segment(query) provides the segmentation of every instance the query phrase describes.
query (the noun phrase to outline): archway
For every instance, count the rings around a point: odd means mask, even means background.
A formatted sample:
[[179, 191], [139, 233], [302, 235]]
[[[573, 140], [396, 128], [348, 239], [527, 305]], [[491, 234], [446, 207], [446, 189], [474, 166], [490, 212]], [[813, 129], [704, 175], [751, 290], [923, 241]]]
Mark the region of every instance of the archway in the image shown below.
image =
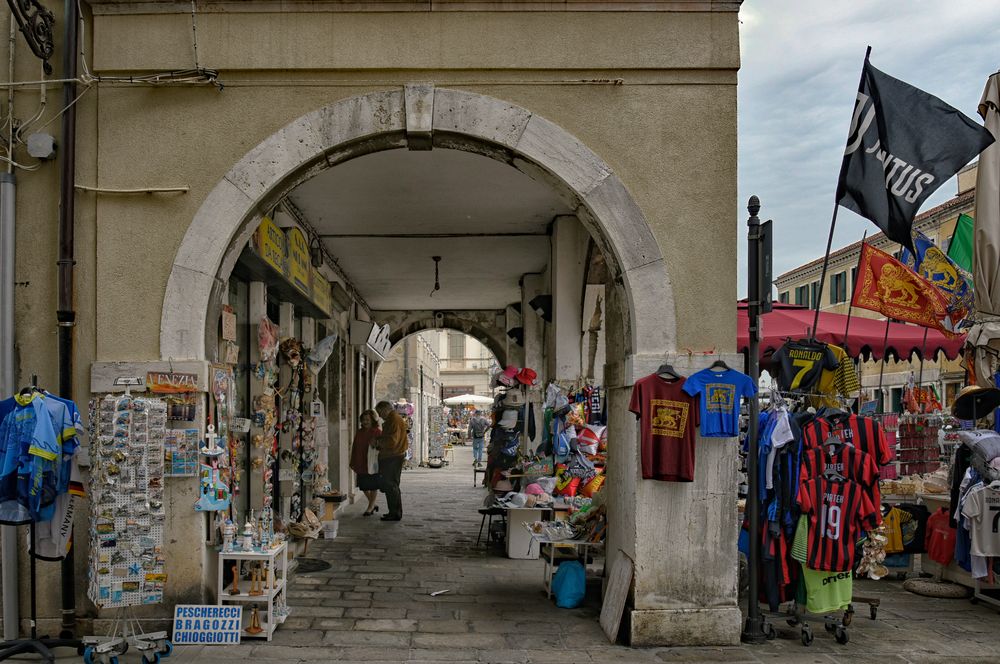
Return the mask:
[[643, 214], [622, 183], [603, 160], [565, 130], [526, 109], [485, 95], [422, 84], [342, 100], [297, 119], [255, 147], [226, 174], [201, 206], [188, 229], [172, 265], [161, 318], [160, 347], [163, 360], [204, 359], [216, 326], [206, 324], [215, 318], [219, 290], [264, 213], [291, 190], [320, 171], [359, 156], [387, 149], [441, 147], [481, 154], [506, 163], [535, 179], [551, 186], [574, 207], [577, 216], [598, 243], [608, 260], [615, 282], [623, 288], [624, 355], [661, 355], [676, 348], [676, 318], [669, 274], [658, 245]]
[[[613, 339], [607, 358], [609, 436], [622, 441], [610, 474], [609, 518], [617, 525], [608, 537], [612, 557], [621, 551], [635, 558], [633, 643], [663, 643], [664, 634], [682, 634], [681, 643], [727, 643], [738, 633], [739, 611], [735, 605], [735, 566], [730, 570], [730, 512], [735, 519], [735, 505], [723, 506], [735, 477], [735, 452], [712, 448], [708, 481], [698, 486], [665, 486], [639, 482], [637, 429], [628, 409], [629, 388], [635, 379], [653, 371], [667, 354], [676, 352], [676, 313], [671, 281], [663, 255], [642, 211], [607, 163], [563, 129], [528, 110], [491, 97], [423, 84], [341, 100], [297, 119], [255, 147], [220, 180], [194, 217], [173, 263], [163, 303], [160, 344], [162, 358], [204, 360], [215, 339], [220, 289], [264, 213], [319, 173], [358, 158], [391, 150], [454, 150], [483, 156], [507, 165], [556, 192], [602, 252], [607, 264], [608, 339]], [[438, 311], [408, 311], [397, 334], [439, 325]], [[481, 323], [484, 343], [503, 344], [503, 333]], [[674, 511], [668, 523], [661, 506], [670, 501], [692, 508]], [[710, 553], [716, 554], [718, 564], [696, 576]], [[706, 536], [694, 546], [685, 546], [697, 528]], [[661, 560], [668, 556], [676, 562], [668, 572], [662, 569]], [[471, 322], [460, 317], [454, 322], [460, 329]], [[679, 359], [682, 366], [693, 365], [690, 355]]]

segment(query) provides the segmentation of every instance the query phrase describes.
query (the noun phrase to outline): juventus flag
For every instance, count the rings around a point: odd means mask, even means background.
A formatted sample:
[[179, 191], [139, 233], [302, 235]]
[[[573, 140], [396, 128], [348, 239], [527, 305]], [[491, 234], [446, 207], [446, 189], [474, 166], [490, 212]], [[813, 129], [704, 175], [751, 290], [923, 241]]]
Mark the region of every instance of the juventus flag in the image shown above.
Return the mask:
[[990, 133], [961, 112], [939, 99], [882, 72], [871, 65], [866, 57], [838, 183], [837, 203], [871, 220], [891, 239], [913, 251], [911, 232], [912, 221], [923, 201], [942, 184], [995, 140]]

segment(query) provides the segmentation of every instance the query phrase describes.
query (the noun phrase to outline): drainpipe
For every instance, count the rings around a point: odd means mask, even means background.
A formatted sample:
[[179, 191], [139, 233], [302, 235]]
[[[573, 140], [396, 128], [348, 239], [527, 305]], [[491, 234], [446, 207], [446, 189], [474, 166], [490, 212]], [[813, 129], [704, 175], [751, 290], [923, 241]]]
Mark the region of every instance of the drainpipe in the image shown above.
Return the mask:
[[[71, 400], [73, 391], [73, 334], [75, 323], [73, 276], [74, 256], [76, 107], [74, 103], [77, 93], [76, 87], [79, 19], [76, 2], [70, 0], [65, 3], [64, 21], [65, 31], [63, 62], [63, 104], [66, 109], [62, 118], [62, 153], [60, 187], [58, 281], [58, 301], [57, 310], [59, 369], [59, 395]], [[72, 547], [61, 563], [62, 633], [63, 638], [72, 638], [76, 621], [74, 551]]]
[[[16, 392], [14, 360], [14, 312], [16, 185], [12, 164], [8, 161], [6, 173], [0, 175], [0, 394], [6, 396]], [[2, 600], [4, 623], [4, 641], [16, 640], [19, 635], [18, 535], [17, 526], [0, 526], [0, 560], [2, 564]], [[13, 12], [10, 17], [8, 80], [13, 82], [16, 39], [16, 22]], [[14, 87], [8, 88], [8, 112], [13, 114]], [[13, 122], [10, 122], [8, 146], [13, 146]]]
[[[12, 172], [0, 174], [0, 394], [5, 395], [16, 393], [14, 365], [14, 297], [15, 261], [15, 178]], [[0, 541], [2, 546], [2, 594], [4, 625], [4, 641], [17, 640], [19, 621], [19, 604], [17, 526], [1, 526]]]

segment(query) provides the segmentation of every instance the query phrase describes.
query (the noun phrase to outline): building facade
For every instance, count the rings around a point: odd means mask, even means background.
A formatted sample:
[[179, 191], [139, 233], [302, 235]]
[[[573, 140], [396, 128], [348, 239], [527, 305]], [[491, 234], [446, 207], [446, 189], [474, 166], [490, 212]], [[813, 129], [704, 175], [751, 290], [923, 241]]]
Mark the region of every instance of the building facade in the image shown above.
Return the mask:
[[[862, 387], [867, 393], [867, 398], [878, 400], [885, 412], [902, 412], [903, 390], [912, 376], [919, 378], [923, 386], [933, 386], [947, 408], [964, 384], [965, 373], [960, 360], [949, 360], [943, 357], [926, 357], [921, 371], [920, 357], [907, 358], [891, 358], [884, 362], [864, 361], [859, 366]], [[946, 252], [960, 214], [973, 215], [975, 202], [976, 164], [971, 164], [958, 173], [957, 195], [947, 201], [918, 215], [912, 227], [921, 232]], [[852, 315], [883, 320], [884, 316], [872, 311], [849, 307], [854, 288], [861, 245], [857, 242], [832, 252], [819, 310], [845, 315], [851, 308]], [[821, 257], [778, 276], [774, 281], [779, 302], [816, 307], [823, 261]], [[866, 243], [899, 258], [901, 247], [880, 232], [867, 236]], [[882, 395], [877, 394], [880, 370], [882, 374]]]
[[[736, 644], [742, 627], [736, 600], [736, 447], [733, 441], [700, 440], [694, 483], [641, 481], [637, 424], [627, 409], [632, 385], [666, 361], [688, 373], [717, 359], [681, 349], [713, 349], [735, 366], [732, 303], [736, 288], [736, 89], [739, 64], [738, 0], [708, 0], [596, 3], [362, 2], [94, 0], [82, 4], [77, 80], [75, 162], [62, 189], [75, 204], [72, 237], [59, 236], [60, 170], [68, 142], [57, 130], [64, 105], [40, 101], [61, 83], [16, 86], [10, 118], [56, 135], [55, 162], [34, 162], [17, 132], [8, 136], [7, 158], [18, 165], [16, 202], [16, 386], [35, 375], [47, 386], [59, 376], [57, 260], [68, 241], [72, 258], [73, 335], [71, 396], [84, 407], [93, 396], [121, 390], [114, 379], [158, 372], [190, 374], [198, 407], [193, 425], [203, 431], [214, 401], [215, 365], [228, 365], [237, 384], [235, 400], [252, 426], [240, 448], [245, 465], [239, 511], [258, 505], [268, 442], [252, 411], [268, 401], [270, 371], [262, 338], [296, 339], [307, 351], [327, 339], [328, 358], [310, 388], [329, 429], [329, 447], [315, 478], [349, 492], [348, 447], [359, 413], [374, 404], [376, 371], [395, 342], [428, 329], [456, 330], [476, 338], [503, 364], [536, 366], [542, 380], [578, 381], [597, 356], [607, 396], [611, 462], [608, 499], [610, 564], [627, 555], [634, 563], [627, 636], [634, 645]], [[167, 480], [164, 503], [172, 506], [164, 535], [167, 578], [161, 603], [136, 609], [143, 620], [164, 620], [174, 605], [214, 602], [217, 535], [210, 517], [189, 508], [200, 491], [196, 477]], [[20, 39], [0, 47], [20, 82], [39, 81], [39, 63]], [[58, 574], [46, 574], [39, 587], [42, 628], [60, 616]], [[602, 351], [587, 352], [595, 281], [603, 293]], [[77, 516], [76, 578], [87, 579], [89, 524], [84, 510]], [[113, 613], [91, 604], [81, 580], [71, 600], [81, 621], [106, 620]], [[275, 506], [290, 511], [302, 478], [277, 472]], [[297, 376], [294, 355], [281, 354], [273, 371], [279, 382]], [[508, 338], [513, 303], [520, 303], [521, 342]], [[549, 295], [552, 309], [541, 316], [528, 304]], [[15, 583], [26, 578], [27, 559], [22, 549]], [[21, 581], [20, 619], [27, 615], [27, 587]], [[293, 434], [285, 431], [279, 450], [294, 449]], [[55, 63], [67, 42], [57, 33]], [[17, 625], [7, 607], [3, 626]]]

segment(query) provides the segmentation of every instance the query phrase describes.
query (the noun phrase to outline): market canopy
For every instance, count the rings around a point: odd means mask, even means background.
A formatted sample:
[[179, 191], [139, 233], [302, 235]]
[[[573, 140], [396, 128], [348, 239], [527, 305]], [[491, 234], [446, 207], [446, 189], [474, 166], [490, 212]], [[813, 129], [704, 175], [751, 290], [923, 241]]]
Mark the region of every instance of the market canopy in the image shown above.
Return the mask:
[[[820, 311], [815, 339], [843, 347], [849, 356], [878, 360], [883, 359], [883, 341], [885, 337], [885, 321], [862, 317], [855, 315], [851, 317], [848, 340], [843, 337], [848, 316]], [[771, 312], [762, 315], [762, 336], [760, 344], [760, 359], [769, 356], [783, 345], [786, 340], [806, 338], [813, 325], [815, 311], [806, 307], [775, 302]], [[923, 349], [925, 328], [896, 322], [890, 324], [885, 356], [906, 359], [915, 354], [920, 357]], [[965, 339], [964, 335], [952, 338], [930, 328], [927, 332], [925, 355], [930, 359], [942, 352], [949, 360], [960, 356]], [[747, 353], [749, 348], [749, 321], [746, 302], [742, 301], [738, 303], [737, 328], [737, 347], [740, 352]]]
[[444, 404], [449, 406], [466, 405], [481, 405], [485, 406], [494, 404], [494, 398], [470, 394], [465, 394], [448, 398], [443, 400]]

